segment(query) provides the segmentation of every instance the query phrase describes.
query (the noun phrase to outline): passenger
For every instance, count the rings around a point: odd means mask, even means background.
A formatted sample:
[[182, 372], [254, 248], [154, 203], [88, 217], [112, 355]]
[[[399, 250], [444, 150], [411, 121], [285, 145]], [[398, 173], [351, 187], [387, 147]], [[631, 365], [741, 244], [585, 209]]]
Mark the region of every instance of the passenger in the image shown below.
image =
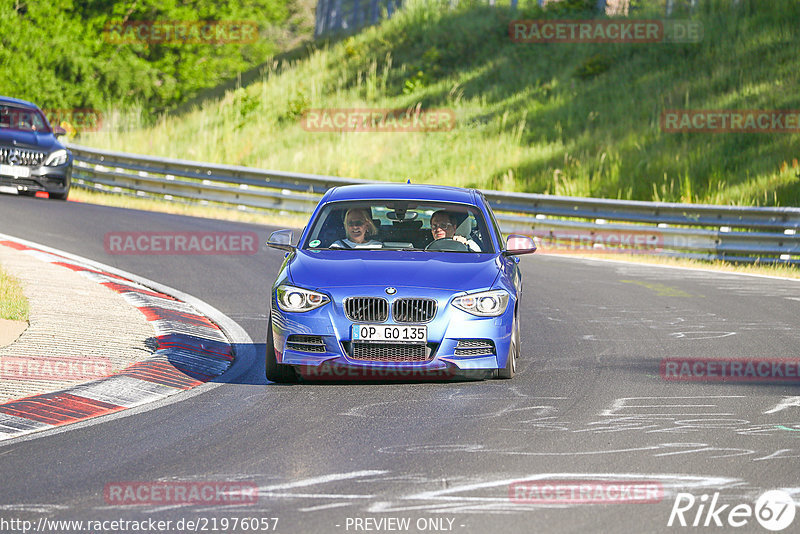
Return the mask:
[[382, 242], [370, 239], [377, 234], [377, 229], [370, 216], [370, 210], [367, 208], [352, 208], [346, 212], [344, 220], [344, 226], [347, 237], [331, 244], [331, 248], [382, 248]]
[[472, 252], [481, 252], [481, 247], [474, 241], [463, 236], [455, 234], [458, 222], [456, 216], [451, 212], [444, 210], [439, 210], [433, 214], [430, 221], [433, 238], [436, 240], [448, 238], [463, 244]]

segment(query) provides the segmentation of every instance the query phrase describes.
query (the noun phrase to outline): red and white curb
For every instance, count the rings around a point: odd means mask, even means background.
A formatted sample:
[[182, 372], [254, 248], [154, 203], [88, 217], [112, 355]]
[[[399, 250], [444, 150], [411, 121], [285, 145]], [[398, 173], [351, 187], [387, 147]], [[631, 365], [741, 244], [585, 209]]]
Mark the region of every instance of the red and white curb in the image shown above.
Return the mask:
[[71, 255], [62, 255], [7, 236], [0, 236], [0, 245], [11, 247], [50, 263], [68, 268], [117, 292], [129, 303], [141, 311], [154, 328], [157, 342], [156, 350], [150, 358], [135, 363], [113, 375], [57, 392], [47, 393], [10, 401], [0, 405], [0, 441], [120, 411], [156, 401], [203, 384], [225, 373], [234, 361], [232, 346], [222, 329], [194, 306], [167, 294], [101, 268], [93, 262], [82, 261]]

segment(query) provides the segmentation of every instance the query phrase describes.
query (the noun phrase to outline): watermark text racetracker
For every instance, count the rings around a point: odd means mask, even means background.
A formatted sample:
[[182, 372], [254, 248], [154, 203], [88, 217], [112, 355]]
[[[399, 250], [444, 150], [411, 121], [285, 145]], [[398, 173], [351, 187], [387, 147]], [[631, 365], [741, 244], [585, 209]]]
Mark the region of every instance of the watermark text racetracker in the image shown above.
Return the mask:
[[514, 482], [509, 485], [509, 500], [516, 503], [565, 504], [657, 503], [663, 499], [664, 492], [661, 482], [649, 480], [542, 480], [527, 480]]
[[95, 109], [83, 108], [75, 108], [71, 109], [44, 109], [42, 110], [52, 126], [63, 126], [69, 132], [70, 128], [81, 132], [94, 132], [98, 131], [102, 128], [103, 116], [101, 112]]
[[762, 359], [754, 358], [750, 359], [744, 358], [729, 359], [719, 358], [666, 358], [660, 362], [660, 372], [662, 379], [670, 381], [734, 381], [757, 382], [800, 382], [800, 359], [792, 358], [766, 358]]
[[305, 112], [301, 121], [301, 125], [304, 130], [314, 132], [441, 132], [453, 130], [455, 124], [455, 112], [450, 109], [431, 109], [427, 110], [418, 108], [402, 109], [384, 109], [330, 108], [328, 109], [311, 109]]
[[105, 250], [108, 254], [117, 255], [252, 255], [258, 253], [258, 235], [252, 232], [183, 232], [159, 231], [161, 232], [110, 232], [105, 234], [104, 241]]
[[666, 110], [661, 113], [660, 120], [661, 130], [666, 133], [693, 132], [706, 133], [796, 133], [800, 132], [800, 110], [730, 110], [719, 109], [715, 110]]
[[48, 357], [31, 357], [5, 356], [0, 358], [0, 378], [12, 380], [78, 381], [92, 380], [110, 375], [112, 371], [112, 363], [108, 358], [98, 357], [80, 357], [70, 356]]
[[310, 380], [333, 381], [389, 381], [393, 380], [406, 381], [450, 380], [461, 375], [470, 375], [469, 371], [462, 372], [451, 366], [433, 369], [429, 368], [399, 365], [389, 363], [378, 366], [349, 366], [335, 363], [324, 362], [317, 366], [299, 366], [298, 371], [302, 378]]
[[648, 43], [671, 42], [700, 42], [703, 37], [703, 26], [699, 21], [685, 20], [638, 20], [628, 19], [594, 20], [512, 20], [509, 25], [509, 36], [514, 43]]
[[108, 483], [104, 488], [104, 499], [107, 504], [124, 506], [151, 505], [239, 505], [255, 504], [258, 500], [258, 488], [256, 484], [251, 482], [227, 481], [128, 481]]
[[208, 44], [244, 44], [255, 43], [258, 38], [258, 24], [254, 21], [222, 21], [152, 20], [143, 21], [111, 21], [106, 24], [103, 31], [103, 39], [110, 44], [157, 44], [161, 45]]
[[664, 237], [661, 232], [628, 230], [623, 231], [613, 230], [579, 230], [557, 229], [537, 229], [533, 230], [533, 234], [538, 240], [537, 244], [543, 253], [553, 254], [558, 253], [627, 253], [632, 254], [659, 253], [664, 251]]

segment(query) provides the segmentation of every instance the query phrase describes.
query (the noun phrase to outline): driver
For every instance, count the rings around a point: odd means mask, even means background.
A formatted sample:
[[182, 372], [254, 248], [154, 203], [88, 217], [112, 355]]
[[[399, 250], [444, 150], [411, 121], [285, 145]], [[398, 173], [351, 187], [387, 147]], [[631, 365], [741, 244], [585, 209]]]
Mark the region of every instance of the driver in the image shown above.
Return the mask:
[[329, 246], [332, 248], [381, 248], [383, 245], [380, 241], [372, 240], [371, 237], [377, 234], [377, 229], [371, 218], [369, 209], [365, 208], [351, 208], [346, 213], [344, 219], [344, 224], [346, 235], [345, 239], [337, 240]]
[[444, 210], [439, 210], [432, 215], [430, 222], [432, 235], [435, 240], [447, 238], [452, 239], [465, 245], [471, 252], [481, 252], [481, 248], [476, 242], [461, 235], [455, 235], [457, 224], [457, 219], [454, 213]]

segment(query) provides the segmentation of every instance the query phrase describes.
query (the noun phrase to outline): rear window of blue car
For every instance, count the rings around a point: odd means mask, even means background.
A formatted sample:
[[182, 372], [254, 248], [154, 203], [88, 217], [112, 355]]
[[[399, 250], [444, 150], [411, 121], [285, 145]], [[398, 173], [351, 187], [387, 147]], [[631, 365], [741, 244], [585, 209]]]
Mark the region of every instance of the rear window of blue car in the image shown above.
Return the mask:
[[[310, 250], [335, 249], [339, 250], [366, 249], [493, 253], [494, 247], [487, 224], [480, 210], [473, 206], [462, 204], [424, 201], [372, 200], [374, 201], [332, 202], [325, 205], [313, 221], [302, 248]], [[432, 221], [436, 231], [432, 227]]]

